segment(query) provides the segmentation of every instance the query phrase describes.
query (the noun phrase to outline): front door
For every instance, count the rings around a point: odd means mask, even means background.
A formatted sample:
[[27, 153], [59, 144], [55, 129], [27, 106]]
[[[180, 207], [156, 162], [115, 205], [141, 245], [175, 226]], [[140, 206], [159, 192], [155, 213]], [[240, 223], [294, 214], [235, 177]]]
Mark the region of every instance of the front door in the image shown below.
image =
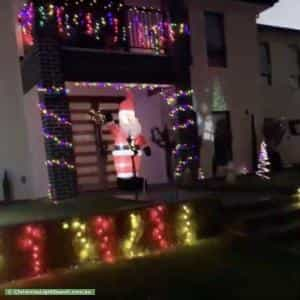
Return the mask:
[[73, 141], [78, 188], [79, 192], [102, 190], [116, 186], [116, 174], [111, 153], [113, 149], [114, 142], [110, 133], [104, 130], [101, 124], [97, 124], [91, 116], [91, 110], [96, 111], [100, 109], [103, 113], [111, 113], [117, 121], [119, 104], [123, 99], [123, 97], [95, 97], [75, 96], [69, 98], [70, 111], [70, 115], [72, 123]]
[[[233, 160], [232, 149], [232, 136], [230, 122], [230, 113], [227, 111], [220, 112], [213, 112], [214, 127], [215, 131], [214, 136], [214, 151], [213, 172], [214, 176], [219, 175], [218, 170], [226, 167], [229, 162]], [[225, 174], [221, 174], [221, 176], [223, 175]]]

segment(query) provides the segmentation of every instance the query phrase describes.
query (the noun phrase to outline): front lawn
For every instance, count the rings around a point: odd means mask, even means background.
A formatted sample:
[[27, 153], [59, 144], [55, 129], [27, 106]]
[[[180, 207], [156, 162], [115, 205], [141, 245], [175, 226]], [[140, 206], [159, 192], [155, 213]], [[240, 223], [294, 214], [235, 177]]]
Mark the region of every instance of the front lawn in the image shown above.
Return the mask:
[[[114, 265], [90, 265], [66, 272], [53, 273], [46, 277], [8, 284], [1, 287], [26, 288], [97, 288], [97, 299], [159, 300], [188, 299], [243, 299], [247, 300], [260, 299], [299, 299], [300, 295], [299, 277], [300, 273], [299, 267], [300, 257], [279, 249], [269, 244], [260, 245], [250, 244], [235, 247], [218, 239], [202, 240], [198, 246], [159, 256], [120, 262]], [[33, 299], [43, 299], [36, 297]]]

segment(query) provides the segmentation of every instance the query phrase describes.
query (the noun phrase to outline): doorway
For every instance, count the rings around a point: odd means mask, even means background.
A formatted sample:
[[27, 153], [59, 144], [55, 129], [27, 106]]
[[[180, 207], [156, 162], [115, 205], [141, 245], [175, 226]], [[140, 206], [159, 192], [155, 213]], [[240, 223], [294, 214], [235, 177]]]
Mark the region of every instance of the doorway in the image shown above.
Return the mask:
[[115, 121], [118, 119], [118, 114], [119, 104], [125, 97], [113, 96], [73, 96], [69, 98], [70, 116], [72, 124], [73, 144], [74, 149], [77, 180], [78, 188], [79, 192], [96, 191], [112, 188], [116, 186], [116, 174], [113, 161], [112, 152], [114, 144], [113, 139], [110, 133], [102, 128], [101, 124], [97, 124], [93, 118], [91, 112], [101, 110], [102, 113], [111, 113]]
[[220, 176], [225, 176], [225, 172], [220, 171], [224, 169], [233, 158], [232, 149], [232, 136], [230, 120], [230, 111], [223, 111], [221, 112], [213, 112], [214, 130], [215, 128], [214, 141], [214, 147], [213, 170], [213, 177]]

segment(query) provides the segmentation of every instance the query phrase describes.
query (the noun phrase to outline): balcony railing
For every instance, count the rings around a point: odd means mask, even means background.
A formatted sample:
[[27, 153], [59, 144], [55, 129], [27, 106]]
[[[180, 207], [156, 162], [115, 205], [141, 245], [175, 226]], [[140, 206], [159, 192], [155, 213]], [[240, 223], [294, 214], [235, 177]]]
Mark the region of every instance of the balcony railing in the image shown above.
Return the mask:
[[161, 55], [165, 55], [169, 46], [174, 40], [174, 33], [173, 28], [166, 18], [164, 13], [160, 10], [125, 6], [121, 6], [112, 13], [108, 11], [99, 13], [97, 10], [90, 10], [79, 13], [76, 11], [70, 11], [63, 7], [57, 6], [47, 6], [36, 8], [31, 4], [19, 14], [23, 35], [23, 41], [25, 45], [30, 46], [34, 44], [34, 34], [44, 32], [50, 29], [46, 26], [47, 22], [55, 26], [59, 37], [60, 43], [65, 46], [83, 48], [89, 48], [109, 51], [128, 52]]
[[167, 32], [166, 24], [164, 20], [162, 12], [158, 11], [149, 11], [142, 9], [137, 9], [129, 8], [127, 12], [127, 18], [128, 24], [129, 43], [131, 50], [136, 51], [140, 51], [144, 53], [148, 53], [165, 54], [166, 47], [165, 43], [167, 36]]

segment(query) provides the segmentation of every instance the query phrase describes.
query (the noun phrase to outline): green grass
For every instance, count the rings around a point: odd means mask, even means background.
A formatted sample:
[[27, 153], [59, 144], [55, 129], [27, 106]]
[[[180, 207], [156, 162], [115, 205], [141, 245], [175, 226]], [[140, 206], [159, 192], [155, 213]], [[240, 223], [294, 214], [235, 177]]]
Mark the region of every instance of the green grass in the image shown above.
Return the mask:
[[[300, 257], [293, 255], [269, 245], [250, 245], [234, 247], [220, 240], [212, 239], [201, 241], [198, 246], [184, 249], [176, 252], [147, 258], [121, 262], [111, 266], [103, 265], [93, 265], [82, 267], [73, 271], [53, 273], [46, 277], [9, 284], [1, 287], [43, 288], [96, 288], [98, 299], [158, 300], [177, 299], [243, 299], [247, 300], [260, 299], [299, 299], [300, 295], [299, 277], [300, 273], [299, 267]], [[37, 297], [33, 299], [43, 299]]]

